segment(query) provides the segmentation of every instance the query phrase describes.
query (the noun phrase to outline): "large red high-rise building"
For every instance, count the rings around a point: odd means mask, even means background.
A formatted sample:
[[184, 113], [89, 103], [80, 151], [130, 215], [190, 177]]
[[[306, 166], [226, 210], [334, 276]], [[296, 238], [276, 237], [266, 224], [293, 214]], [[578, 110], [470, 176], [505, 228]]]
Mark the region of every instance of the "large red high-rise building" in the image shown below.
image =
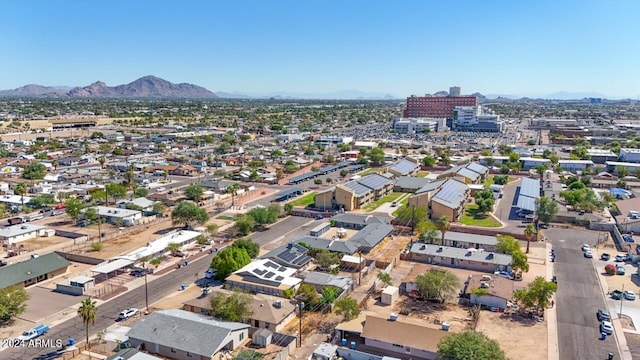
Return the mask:
[[477, 106], [478, 102], [477, 97], [473, 96], [426, 96], [422, 97], [412, 96], [407, 98], [406, 105], [403, 116], [406, 118], [418, 118], [422, 117], [441, 118], [453, 119], [454, 113], [454, 108], [457, 106]]

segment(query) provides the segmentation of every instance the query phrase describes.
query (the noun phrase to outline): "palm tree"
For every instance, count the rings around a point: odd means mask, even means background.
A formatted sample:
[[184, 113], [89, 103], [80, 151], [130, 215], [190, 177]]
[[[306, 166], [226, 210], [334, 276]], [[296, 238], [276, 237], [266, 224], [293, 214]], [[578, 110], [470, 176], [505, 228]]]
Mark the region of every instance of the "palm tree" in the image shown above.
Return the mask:
[[104, 165], [106, 162], [106, 158], [103, 156], [102, 156], [98, 158], [98, 161], [102, 169], [103, 167], [104, 169]]
[[444, 241], [446, 232], [450, 230], [451, 226], [451, 225], [447, 216], [443, 215], [436, 221], [436, 227], [441, 233], [441, 246], [444, 246]]
[[14, 187], [14, 194], [22, 196], [21, 197], [22, 208], [23, 206], [24, 208], [24, 196], [27, 192], [27, 185], [25, 182], [21, 182]]
[[232, 198], [232, 202], [231, 206], [234, 206], [235, 196], [236, 196], [239, 189], [239, 185], [236, 183], [234, 183], [227, 188], [227, 191], [231, 194]]
[[89, 337], [89, 324], [95, 324], [97, 308], [96, 306], [96, 302], [89, 297], [82, 301], [81, 306], [77, 312], [82, 319], [85, 326], [86, 338], [87, 347], [90, 348]]
[[527, 224], [524, 230], [524, 234], [527, 240], [527, 244], [526, 251], [525, 253], [529, 253], [530, 241], [531, 239], [536, 233], [535, 229], [533, 224], [529, 223], [530, 224]]
[[57, 166], [58, 168], [59, 164], [58, 160], [54, 160], [52, 163], [53, 168], [54, 166], [54, 171], [57, 171]]

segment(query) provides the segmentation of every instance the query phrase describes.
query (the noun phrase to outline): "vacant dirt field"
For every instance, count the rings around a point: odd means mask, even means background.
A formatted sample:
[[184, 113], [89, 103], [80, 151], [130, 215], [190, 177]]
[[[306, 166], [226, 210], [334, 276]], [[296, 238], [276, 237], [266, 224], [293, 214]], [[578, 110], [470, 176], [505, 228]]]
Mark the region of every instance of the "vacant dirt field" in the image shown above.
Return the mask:
[[368, 310], [373, 311], [378, 314], [387, 316], [393, 313], [400, 314], [401, 317], [405, 316], [408, 318], [423, 320], [439, 329], [441, 322], [448, 322], [451, 326], [450, 330], [456, 332], [466, 330], [471, 323], [471, 315], [469, 310], [456, 304], [442, 304], [414, 299], [407, 296], [401, 296], [393, 305], [389, 306], [384, 305], [372, 299], [372, 303], [368, 303]]
[[520, 316], [514, 316], [486, 311], [481, 311], [478, 324], [476, 330], [482, 332], [492, 339], [496, 340], [509, 359], [546, 360], [548, 356], [547, 326], [546, 321], [539, 323], [531, 319], [527, 319]]

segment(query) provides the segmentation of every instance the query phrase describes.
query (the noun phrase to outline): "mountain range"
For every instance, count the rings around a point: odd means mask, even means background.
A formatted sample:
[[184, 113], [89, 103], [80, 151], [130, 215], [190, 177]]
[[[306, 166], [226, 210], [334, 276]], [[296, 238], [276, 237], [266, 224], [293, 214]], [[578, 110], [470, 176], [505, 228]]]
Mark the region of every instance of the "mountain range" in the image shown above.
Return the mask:
[[77, 87], [69, 89], [62, 87], [51, 87], [32, 84], [21, 87], [16, 89], [0, 91], [0, 96], [7, 97], [45, 97], [62, 98], [66, 97], [77, 98], [198, 98], [205, 99], [217, 98], [216, 94], [202, 87], [196, 85], [185, 83], [175, 84], [160, 78], [153, 76], [145, 76], [130, 83], [111, 87], [100, 81], [84, 87]]
[[[83, 87], [47, 86], [31, 84], [14, 89], [0, 91], [0, 97], [33, 97], [56, 98], [128, 98], [143, 99], [147, 98], [210, 99], [218, 98], [229, 99], [263, 99], [286, 100], [311, 100], [315, 99], [338, 100], [400, 100], [405, 98], [383, 93], [366, 92], [355, 90], [348, 90], [325, 93], [292, 93], [286, 92], [260, 93], [245, 93], [213, 92], [203, 87], [187, 83], [175, 84], [155, 76], [148, 75], [138, 79], [130, 83], [111, 87], [100, 81]], [[521, 95], [495, 94], [483, 95], [479, 93], [471, 94], [478, 97], [481, 102], [494, 100], [503, 101], [513, 101], [535, 99], [574, 100], [588, 98], [608, 98], [604, 94], [593, 92], [568, 92], [562, 91], [551, 94], [525, 94]], [[443, 91], [438, 91], [433, 96], [447, 96], [449, 92]], [[608, 99], [619, 99], [622, 97], [612, 97]]]

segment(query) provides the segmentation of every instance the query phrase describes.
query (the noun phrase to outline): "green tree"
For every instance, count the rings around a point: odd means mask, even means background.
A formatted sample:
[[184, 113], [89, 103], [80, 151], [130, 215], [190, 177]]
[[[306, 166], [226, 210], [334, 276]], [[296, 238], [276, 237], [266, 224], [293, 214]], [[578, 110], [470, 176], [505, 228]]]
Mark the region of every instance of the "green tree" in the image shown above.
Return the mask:
[[315, 259], [319, 266], [323, 269], [329, 269], [332, 265], [336, 265], [340, 263], [340, 258], [338, 254], [327, 251], [323, 249], [314, 254]]
[[386, 272], [379, 272], [377, 276], [377, 279], [381, 281], [384, 284], [388, 286], [391, 286], [392, 284], [392, 280], [390, 274]]
[[427, 219], [426, 210], [423, 206], [403, 206], [398, 210], [396, 217], [396, 221], [401, 225], [406, 226], [410, 226], [418, 224], [423, 221]]
[[139, 187], [141, 188], [138, 188], [134, 191], [133, 196], [135, 198], [140, 198], [148, 196], [149, 190], [143, 187]]
[[191, 184], [184, 189], [185, 196], [190, 200], [192, 200], [196, 202], [199, 202], [203, 196], [204, 190], [201, 186], [195, 184]]
[[250, 210], [247, 214], [249, 216], [254, 220], [256, 224], [261, 225], [271, 224], [276, 222], [278, 218], [278, 212], [272, 210], [268, 208], [257, 207]]
[[425, 156], [422, 160], [423, 165], [426, 167], [432, 167], [436, 164], [437, 160], [432, 156]]
[[298, 301], [304, 302], [306, 310], [312, 308], [318, 301], [318, 295], [316, 289], [313, 285], [307, 284], [302, 284], [298, 289], [295, 296]]
[[462, 332], [452, 334], [442, 338], [438, 344], [439, 359], [446, 360], [506, 360], [507, 358], [497, 342], [489, 338], [482, 333], [471, 330], [467, 330]]
[[99, 214], [96, 208], [89, 208], [85, 210], [84, 214], [87, 219], [91, 222], [96, 222], [98, 225], [98, 229], [99, 239], [100, 243], [102, 238], [101, 224], [103, 219], [102, 218]]
[[235, 271], [240, 269], [250, 263], [251, 259], [244, 248], [234, 247], [228, 247], [218, 252], [218, 253], [213, 259], [210, 267], [217, 271], [216, 279], [222, 280]]
[[23, 171], [22, 177], [25, 179], [35, 180], [39, 180], [44, 178], [47, 173], [47, 169], [46, 166], [39, 162], [31, 162]]
[[65, 212], [72, 218], [76, 221], [77, 221], [84, 207], [84, 202], [79, 199], [75, 198], [69, 198], [65, 203]]
[[[127, 190], [126, 186], [125, 186], [121, 184], [112, 183], [108, 183], [105, 187], [105, 191], [107, 192], [109, 198], [111, 198], [115, 200], [116, 201], [120, 199], [122, 199], [126, 196]], [[107, 199], [107, 207], [108, 205], [108, 200], [110, 199]]]
[[55, 203], [55, 199], [53, 195], [49, 194], [40, 194], [33, 196], [27, 205], [32, 208], [36, 209], [44, 207], [48, 205], [53, 204]]
[[236, 197], [239, 189], [239, 185], [236, 183], [233, 184], [227, 187], [227, 191], [230, 195], [231, 194], [232, 199], [232, 203], [231, 206], [234, 206], [235, 202], [235, 195]]
[[101, 201], [106, 203], [107, 201], [107, 194], [105, 190], [99, 189], [95, 189], [90, 192], [90, 196], [91, 200], [95, 202], [99, 202]]
[[423, 297], [428, 300], [435, 300], [443, 302], [453, 297], [457, 293], [461, 286], [460, 281], [455, 274], [447, 270], [437, 269], [432, 269], [417, 276], [415, 281], [418, 289]]
[[513, 237], [508, 235], [497, 235], [497, 242], [496, 247], [497, 251], [503, 253], [508, 254], [512, 254], [516, 252], [521, 251], [520, 243]]
[[172, 253], [170, 254], [174, 256], [179, 253], [178, 252], [180, 249], [180, 244], [171, 242], [173, 243], [168, 243], [164, 250], [166, 252]]
[[503, 185], [507, 184], [508, 180], [508, 176], [502, 175], [497, 175], [493, 177], [493, 180], [494, 184], [499, 185]]
[[206, 227], [207, 232], [210, 236], [214, 237], [218, 234], [219, 228], [219, 227], [217, 224], [213, 223], [212, 224], [208, 224]]
[[553, 295], [557, 290], [557, 284], [551, 281], [547, 281], [544, 277], [538, 276], [532, 282], [527, 285], [527, 288], [515, 291], [514, 298], [520, 302], [526, 307], [535, 307], [537, 311], [545, 308], [549, 306]]
[[200, 224], [205, 223], [209, 220], [209, 215], [204, 209], [199, 207], [194, 203], [190, 201], [181, 201], [177, 206], [172, 212], [173, 222], [177, 224], [183, 224], [189, 227], [195, 222]]
[[555, 220], [558, 212], [558, 204], [553, 200], [547, 197], [540, 197], [536, 199], [537, 215], [539, 220], [543, 223], [547, 224]]
[[82, 301], [79, 309], [78, 307], [77, 314], [81, 317], [85, 327], [86, 339], [86, 343], [88, 348], [90, 348], [89, 337], [89, 324], [95, 324], [97, 309], [96, 302], [89, 297]]
[[514, 272], [516, 272], [516, 273], [520, 271], [524, 272], [528, 272], [529, 268], [528, 257], [525, 253], [520, 250], [517, 251], [511, 254], [512, 258], [512, 261], [511, 266]]
[[344, 316], [342, 317], [347, 321], [355, 318], [359, 315], [360, 311], [358, 303], [356, 300], [350, 297], [345, 297], [340, 299], [335, 302], [335, 310], [336, 314]]
[[235, 227], [238, 232], [244, 236], [250, 234], [256, 224], [254, 218], [246, 214], [242, 215], [241, 213], [241, 215], [237, 215], [235, 218]]
[[289, 215], [290, 215], [293, 209], [293, 205], [291, 203], [288, 203], [284, 204], [284, 212]]
[[91, 250], [97, 252], [102, 251], [104, 247], [104, 244], [101, 242], [92, 242], [90, 246]]
[[231, 295], [227, 295], [223, 293], [218, 293], [210, 299], [211, 316], [219, 319], [223, 321], [247, 323], [246, 322], [250, 319], [253, 314], [253, 310], [251, 308], [251, 298], [249, 294], [238, 291], [234, 291]]
[[441, 246], [444, 246], [444, 241], [446, 232], [450, 230], [451, 226], [451, 225], [447, 216], [444, 215], [439, 218], [438, 219], [435, 224], [436, 228], [440, 231], [441, 235]]
[[21, 314], [25, 311], [27, 306], [26, 303], [29, 298], [29, 295], [23, 287], [19, 286], [11, 286], [0, 290], [0, 324], [6, 324], [12, 322], [15, 317]]
[[155, 202], [152, 207], [154, 213], [159, 214], [164, 214], [164, 213], [166, 210], [166, 206], [164, 203], [160, 202]]
[[98, 161], [102, 169], [103, 168], [104, 170], [104, 166], [106, 162], [106, 158], [103, 156], [102, 156], [98, 158]]
[[478, 207], [478, 212], [484, 213], [492, 210], [495, 202], [495, 198], [492, 191], [487, 189], [482, 190], [477, 192], [475, 198], [475, 202]]
[[371, 150], [369, 154], [369, 159], [374, 165], [378, 166], [383, 164], [385, 160], [385, 154], [383, 150], [379, 148], [376, 147]]
[[259, 253], [260, 247], [258, 244], [247, 238], [242, 238], [244, 239], [239, 239], [235, 241], [232, 245], [234, 247], [240, 248], [245, 250], [249, 256], [252, 259], [257, 257]]

